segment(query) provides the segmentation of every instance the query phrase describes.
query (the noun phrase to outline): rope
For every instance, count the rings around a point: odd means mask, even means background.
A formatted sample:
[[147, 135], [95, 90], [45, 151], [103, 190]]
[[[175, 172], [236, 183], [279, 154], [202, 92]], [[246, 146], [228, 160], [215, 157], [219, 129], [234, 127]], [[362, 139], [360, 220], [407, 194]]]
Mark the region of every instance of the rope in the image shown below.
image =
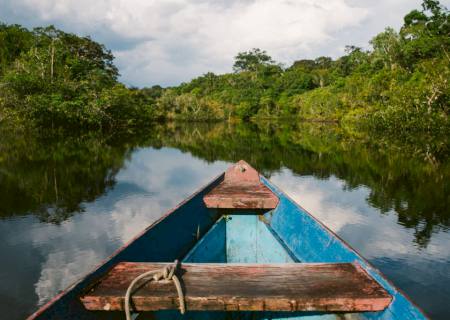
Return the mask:
[[172, 280], [176, 288], [178, 294], [180, 306], [180, 313], [183, 314], [185, 313], [185, 301], [183, 292], [178, 277], [174, 274], [178, 266], [178, 259], [173, 264], [165, 267], [159, 270], [154, 270], [146, 272], [136, 277], [130, 284], [126, 292], [125, 299], [125, 308], [126, 320], [131, 320], [130, 303], [131, 293], [134, 287], [139, 281], [148, 277], [147, 281], [153, 280], [154, 281], [158, 281], [162, 279], [167, 280]]

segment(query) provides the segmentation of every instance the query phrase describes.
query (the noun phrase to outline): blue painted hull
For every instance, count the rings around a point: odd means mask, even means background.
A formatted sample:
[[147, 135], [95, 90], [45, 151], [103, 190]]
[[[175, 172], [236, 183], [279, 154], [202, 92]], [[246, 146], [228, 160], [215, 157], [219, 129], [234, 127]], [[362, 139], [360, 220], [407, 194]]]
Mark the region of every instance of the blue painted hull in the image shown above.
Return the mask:
[[93, 312], [85, 310], [78, 297], [89, 284], [103, 275], [115, 264], [122, 261], [141, 262], [169, 262], [179, 259], [186, 262], [257, 263], [328, 262], [357, 262], [393, 296], [393, 300], [389, 307], [382, 312], [342, 314], [301, 312], [188, 312], [182, 317], [177, 310], [153, 312], [141, 314], [137, 319], [309, 319], [426, 319], [425, 315], [375, 269], [344, 242], [267, 180], [261, 177], [262, 182], [278, 196], [280, 201], [276, 208], [263, 214], [248, 212], [228, 211], [224, 216], [220, 210], [206, 208], [203, 202], [203, 196], [224, 179], [222, 175], [178, 206], [118, 251], [94, 271], [70, 287], [28, 318], [31, 319], [122, 319], [124, 314], [107, 312]]

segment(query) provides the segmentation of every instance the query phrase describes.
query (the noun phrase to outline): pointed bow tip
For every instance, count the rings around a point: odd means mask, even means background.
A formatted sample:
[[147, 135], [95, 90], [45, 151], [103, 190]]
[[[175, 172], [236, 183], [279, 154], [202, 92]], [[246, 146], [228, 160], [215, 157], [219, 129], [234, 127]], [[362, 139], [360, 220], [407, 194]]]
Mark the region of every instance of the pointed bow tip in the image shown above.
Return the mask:
[[232, 182], [236, 183], [241, 182], [250, 182], [259, 183], [260, 180], [258, 172], [244, 160], [239, 160], [236, 164], [232, 166], [225, 172], [225, 176], [224, 180], [227, 182]]

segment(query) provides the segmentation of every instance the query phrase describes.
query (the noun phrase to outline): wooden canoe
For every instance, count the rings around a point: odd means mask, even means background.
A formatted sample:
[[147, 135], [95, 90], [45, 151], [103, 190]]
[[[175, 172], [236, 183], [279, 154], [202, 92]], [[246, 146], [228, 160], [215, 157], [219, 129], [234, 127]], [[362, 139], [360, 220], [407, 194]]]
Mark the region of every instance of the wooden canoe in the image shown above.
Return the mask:
[[181, 261], [180, 273], [187, 313], [182, 316], [178, 310], [179, 303], [175, 289], [169, 281], [145, 283], [133, 293], [131, 302], [138, 319], [383, 319], [426, 319], [424, 313], [378, 271], [335, 234], [242, 160], [199, 191], [174, 208], [111, 256], [93, 271], [58, 295], [27, 319], [123, 319], [124, 296], [129, 283], [141, 273], [166, 265], [176, 259]]

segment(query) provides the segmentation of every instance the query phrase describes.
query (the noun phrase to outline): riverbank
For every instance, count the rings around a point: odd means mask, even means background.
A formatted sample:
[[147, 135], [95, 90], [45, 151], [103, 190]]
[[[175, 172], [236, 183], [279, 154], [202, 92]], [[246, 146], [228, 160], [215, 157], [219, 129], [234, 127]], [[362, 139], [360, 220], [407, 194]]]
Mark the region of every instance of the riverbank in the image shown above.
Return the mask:
[[371, 39], [369, 50], [347, 45], [344, 55], [336, 59], [325, 57], [295, 60], [289, 67], [274, 61], [266, 51], [257, 48], [236, 54], [232, 73], [216, 74], [209, 72], [188, 82], [167, 89], [156, 85], [149, 88], [130, 88], [119, 82], [119, 72], [115, 65], [111, 51], [88, 37], [82, 37], [59, 30], [52, 26], [30, 30], [17, 25], [0, 25], [0, 38], [2, 42], [0, 49], [0, 119], [16, 120], [42, 127], [80, 127], [92, 129], [134, 127], [145, 126], [156, 120], [211, 121], [235, 119], [259, 121], [263, 119], [283, 119], [338, 122], [343, 125], [364, 126], [376, 133], [407, 134], [419, 132], [438, 135], [450, 133], [450, 37], [450, 11], [436, 1], [423, 0], [422, 10], [414, 10], [405, 15], [403, 24], [399, 30], [388, 28]]

